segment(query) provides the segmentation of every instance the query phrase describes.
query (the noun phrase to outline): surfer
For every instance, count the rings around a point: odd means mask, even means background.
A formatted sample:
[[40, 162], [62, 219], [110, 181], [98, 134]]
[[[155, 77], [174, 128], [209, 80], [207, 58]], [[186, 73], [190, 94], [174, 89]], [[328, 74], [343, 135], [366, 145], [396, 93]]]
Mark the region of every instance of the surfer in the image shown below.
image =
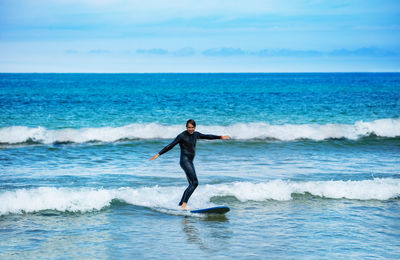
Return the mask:
[[186, 124], [186, 128], [187, 130], [178, 135], [170, 144], [166, 146], [157, 154], [149, 160], [155, 160], [161, 155], [167, 152], [179, 143], [181, 151], [180, 160], [180, 166], [184, 171], [186, 175], [189, 185], [184, 192], [181, 200], [179, 204], [183, 210], [187, 210], [187, 203], [190, 197], [198, 185], [198, 181], [193, 163], [193, 160], [195, 156], [195, 151], [196, 143], [197, 139], [230, 139], [230, 136], [220, 136], [207, 134], [203, 134], [195, 131], [196, 123], [193, 119], [189, 119]]

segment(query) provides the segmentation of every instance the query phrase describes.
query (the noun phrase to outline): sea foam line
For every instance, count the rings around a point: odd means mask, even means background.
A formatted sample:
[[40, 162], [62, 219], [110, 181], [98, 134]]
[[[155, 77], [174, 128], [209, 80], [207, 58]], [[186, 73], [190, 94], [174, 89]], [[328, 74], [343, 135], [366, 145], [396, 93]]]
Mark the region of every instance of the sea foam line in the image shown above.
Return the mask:
[[[164, 187], [155, 186], [151, 187], [132, 188], [128, 187], [114, 189], [41, 187], [32, 189], [22, 189], [0, 192], [0, 215], [28, 213], [44, 210], [56, 210], [62, 212], [87, 212], [101, 210], [111, 205], [113, 199], [117, 199], [133, 205], [156, 209], [175, 210], [179, 209], [177, 204], [185, 187], [176, 186]], [[291, 200], [294, 194], [303, 194], [308, 193], [315, 196], [334, 199], [379, 200], [386, 200], [400, 197], [400, 179], [379, 179], [356, 181], [317, 181], [301, 182], [278, 180], [260, 183], [240, 182], [200, 186], [192, 196], [190, 202], [190, 207], [197, 208], [212, 206], [211, 198], [216, 197], [232, 196], [241, 202], [274, 200], [279, 201], [286, 201]]]
[[[355, 140], [373, 135], [386, 138], [391, 138], [400, 137], [400, 118], [396, 119], [381, 119], [370, 122], [359, 121], [353, 124], [304, 124], [298, 125], [294, 124], [274, 125], [262, 122], [258, 123], [240, 123], [227, 126], [199, 126], [197, 130], [204, 133], [211, 133], [221, 135], [229, 135], [235, 139], [241, 140], [264, 139], [274, 139], [284, 141], [292, 141], [300, 139], [306, 139], [319, 141], [330, 139], [346, 139]], [[162, 125], [155, 123], [149, 123], [147, 124], [132, 124], [120, 127], [81, 128], [77, 129], [68, 128], [64, 129], [53, 130], [42, 127], [11, 126], [0, 129], [0, 143], [5, 144], [15, 144], [29, 142], [29, 141], [48, 144], [60, 142], [63, 143], [71, 142], [76, 143], [83, 143], [92, 141], [109, 142], [114, 142], [127, 139], [171, 139], [185, 129], [180, 125]]]

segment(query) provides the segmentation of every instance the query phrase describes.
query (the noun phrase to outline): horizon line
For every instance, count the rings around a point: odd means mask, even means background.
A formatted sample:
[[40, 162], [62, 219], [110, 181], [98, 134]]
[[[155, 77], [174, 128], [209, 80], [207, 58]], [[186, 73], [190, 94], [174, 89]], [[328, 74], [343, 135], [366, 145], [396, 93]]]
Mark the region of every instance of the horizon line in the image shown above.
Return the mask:
[[286, 74], [295, 73], [299, 74], [301, 73], [308, 74], [306, 73], [313, 74], [341, 73], [345, 74], [348, 73], [400, 73], [400, 70], [396, 71], [302, 71], [289, 71], [283, 72], [285, 71], [279, 72], [280, 71], [274, 72], [261, 72], [263, 71], [258, 72], [254, 71], [255, 72], [195, 72], [197, 71], [189, 72], [167, 72], [163, 71], [157, 72], [0, 72], [0, 74]]

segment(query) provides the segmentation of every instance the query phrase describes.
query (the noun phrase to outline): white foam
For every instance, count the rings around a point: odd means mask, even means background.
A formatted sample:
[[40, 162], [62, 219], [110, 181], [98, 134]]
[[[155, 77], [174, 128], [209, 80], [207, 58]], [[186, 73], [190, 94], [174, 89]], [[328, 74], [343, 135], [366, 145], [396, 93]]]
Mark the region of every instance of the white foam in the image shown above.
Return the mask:
[[[302, 194], [309, 193], [312, 195], [326, 198], [339, 199], [343, 198], [347, 199], [368, 200], [386, 200], [400, 196], [400, 180], [387, 178], [389, 179], [380, 179], [357, 181], [322, 181], [300, 182], [285, 181], [281, 180], [276, 180], [264, 183], [255, 183], [242, 182], [216, 187], [216, 195], [229, 195], [235, 197], [242, 202], [249, 201], [262, 201], [270, 199], [280, 201], [291, 200], [293, 194]], [[212, 186], [210, 190], [214, 189]]]
[[32, 128], [24, 126], [17, 126], [5, 127], [0, 129], [0, 143], [16, 144], [31, 141], [49, 144], [57, 142], [68, 142], [81, 143], [93, 141], [110, 142], [114, 142], [123, 139], [148, 139], [171, 138], [175, 137], [181, 130], [181, 127], [175, 126], [163, 126], [153, 123], [148, 124], [131, 124], [126, 126], [120, 127], [83, 128], [79, 129], [75, 129], [69, 128], [57, 130], [50, 130], [43, 127]]
[[[21, 189], [13, 191], [0, 192], [0, 215], [27, 213], [45, 210], [55, 210], [63, 212], [87, 212], [99, 210], [109, 206], [113, 199], [118, 199], [130, 204], [156, 209], [169, 210], [177, 210], [179, 201], [183, 191], [187, 187], [181, 186], [162, 187], [155, 186], [151, 187], [108, 189], [82, 188], [64, 188], [44, 187], [33, 189]], [[212, 206], [211, 199], [216, 196], [233, 196], [242, 202], [271, 200], [284, 201], [291, 200], [293, 194], [302, 194], [309, 193], [315, 196], [336, 199], [341, 198], [363, 200], [386, 200], [400, 196], [400, 179], [380, 179], [357, 181], [322, 181], [300, 182], [277, 180], [261, 183], [240, 182], [224, 184], [200, 186], [192, 196], [189, 205], [194, 208], [200, 208]]]
[[[301, 139], [320, 140], [344, 138], [354, 140], [372, 135], [389, 138], [400, 137], [400, 119], [382, 119], [369, 122], [359, 121], [352, 125], [348, 124], [307, 124], [297, 125], [293, 124], [275, 125], [271, 125], [267, 123], [242, 123], [226, 126], [199, 126], [197, 130], [204, 133], [211, 133], [219, 135], [230, 135], [232, 138], [241, 140], [262, 139], [275, 139], [285, 141], [291, 141]], [[69, 128], [57, 130], [52, 130], [41, 127], [34, 128], [23, 126], [17, 126], [5, 127], [0, 129], [0, 143], [13, 144], [31, 141], [49, 144], [57, 142], [68, 142], [81, 143], [93, 141], [108, 142], [114, 142], [123, 139], [171, 139], [185, 129], [180, 125], [162, 125], [154, 123], [147, 124], [131, 124], [126, 126], [118, 127], [85, 128], [75, 129]]]

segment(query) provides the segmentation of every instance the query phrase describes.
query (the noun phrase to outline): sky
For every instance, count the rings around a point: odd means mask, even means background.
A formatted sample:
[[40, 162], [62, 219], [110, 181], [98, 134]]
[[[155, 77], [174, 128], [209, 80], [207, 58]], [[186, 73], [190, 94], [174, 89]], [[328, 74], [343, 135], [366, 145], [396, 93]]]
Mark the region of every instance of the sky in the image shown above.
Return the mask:
[[400, 0], [276, 0], [149, 0], [145, 1], [129, 0], [0, 0], [0, 72], [84, 72], [107, 73], [188, 72], [400, 72]]

